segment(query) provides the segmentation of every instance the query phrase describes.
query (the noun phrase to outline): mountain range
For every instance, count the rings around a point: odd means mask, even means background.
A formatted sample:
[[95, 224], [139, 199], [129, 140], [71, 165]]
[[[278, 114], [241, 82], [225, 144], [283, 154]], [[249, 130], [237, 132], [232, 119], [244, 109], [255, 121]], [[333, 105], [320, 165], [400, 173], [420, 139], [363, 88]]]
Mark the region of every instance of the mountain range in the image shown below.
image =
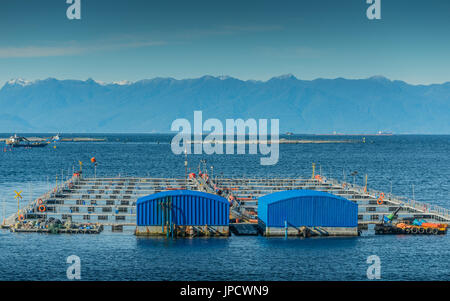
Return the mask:
[[402, 81], [393, 81], [381, 76], [364, 79], [329, 79], [301, 80], [291, 75], [283, 75], [266, 81], [244, 80], [224, 76], [220, 77], [207, 76], [191, 79], [156, 78], [130, 82], [103, 83], [93, 80], [61, 80], [50, 78], [44, 80], [30, 81], [18, 79], [7, 82], [0, 90], [0, 132], [6, 133], [35, 132], [69, 132], [126, 133], [169, 132], [173, 119], [182, 118], [193, 120], [193, 110], [203, 110], [203, 119], [212, 118], [224, 119], [279, 118], [281, 132], [310, 133], [375, 133], [379, 131], [388, 131], [397, 134], [450, 134], [450, 83], [425, 85], [412, 85]]

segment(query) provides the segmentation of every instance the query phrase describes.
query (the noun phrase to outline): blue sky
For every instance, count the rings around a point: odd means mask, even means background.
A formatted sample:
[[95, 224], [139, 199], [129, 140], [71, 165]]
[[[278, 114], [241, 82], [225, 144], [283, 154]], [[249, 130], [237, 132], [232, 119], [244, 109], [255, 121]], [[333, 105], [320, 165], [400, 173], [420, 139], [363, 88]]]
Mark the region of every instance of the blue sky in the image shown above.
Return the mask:
[[416, 84], [442, 83], [450, 80], [450, 0], [382, 0], [382, 19], [371, 21], [366, 18], [367, 0], [297, 0], [287, 1], [247, 0], [209, 1], [141, 0], [82, 0], [82, 20], [70, 20], [66, 18], [66, 0], [17, 0], [0, 2], [0, 85], [12, 78], [23, 78], [31, 80], [53, 77], [60, 79], [93, 79], [108, 82], [124, 80], [134, 81], [146, 78], [160, 77], [191, 78], [206, 75], [227, 75], [243, 79], [266, 80], [274, 76], [290, 73], [301, 79], [330, 78], [363, 78], [379, 75]]

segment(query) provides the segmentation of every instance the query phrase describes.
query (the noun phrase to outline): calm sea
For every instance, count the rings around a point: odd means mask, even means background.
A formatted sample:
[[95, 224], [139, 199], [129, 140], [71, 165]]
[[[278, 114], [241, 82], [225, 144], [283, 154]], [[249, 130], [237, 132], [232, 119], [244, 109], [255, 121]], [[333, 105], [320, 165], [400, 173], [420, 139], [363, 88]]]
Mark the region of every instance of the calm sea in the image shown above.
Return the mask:
[[[81, 258], [82, 280], [366, 280], [367, 256], [376, 255], [381, 258], [381, 277], [385, 280], [450, 280], [450, 236], [376, 236], [369, 232], [358, 238], [285, 239], [257, 237], [231, 237], [227, 239], [178, 239], [174, 240], [137, 238], [130, 233], [113, 233], [106, 231], [99, 235], [83, 236], [28, 234], [14, 234], [0, 230], [0, 280], [66, 280], [67, 257], [74, 254]], [[290, 139], [353, 139], [356, 143], [334, 144], [280, 144], [280, 160], [275, 166], [260, 166], [260, 155], [189, 155], [189, 166], [195, 171], [201, 159], [206, 159], [208, 167], [213, 165], [215, 175], [255, 177], [310, 177], [312, 161], [323, 175], [362, 184], [367, 173], [369, 187], [404, 196], [450, 208], [449, 192], [450, 186], [450, 136], [366, 136], [366, 143], [360, 143], [362, 137], [291, 136]], [[86, 176], [93, 175], [94, 170], [88, 159], [95, 156], [98, 162], [97, 176], [117, 176], [184, 177], [184, 157], [172, 154], [170, 147], [171, 135], [115, 134], [64, 135], [62, 136], [106, 138], [106, 142], [65, 142], [57, 144], [55, 148], [4, 150], [3, 144], [0, 150], [0, 213], [8, 215], [17, 209], [14, 190], [22, 190], [25, 202], [47, 190], [59, 178], [69, 176], [80, 160], [84, 162], [83, 169]], [[354, 171], [359, 172], [354, 179], [349, 174]], [[50, 136], [43, 134], [30, 134], [25, 136]]]

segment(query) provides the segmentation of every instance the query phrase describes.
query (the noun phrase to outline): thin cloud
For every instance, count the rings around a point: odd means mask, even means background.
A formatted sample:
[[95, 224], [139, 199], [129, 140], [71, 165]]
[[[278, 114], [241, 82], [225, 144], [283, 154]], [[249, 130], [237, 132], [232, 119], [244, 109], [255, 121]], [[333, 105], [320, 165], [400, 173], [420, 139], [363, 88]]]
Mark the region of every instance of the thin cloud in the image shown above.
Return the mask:
[[[94, 44], [90, 44], [77, 42], [68, 42], [49, 46], [45, 45], [7, 46], [0, 46], [0, 59], [11, 58], [27, 58], [46, 57], [69, 56], [79, 55], [96, 52], [115, 51], [125, 49], [148, 47], [166, 45], [166, 41], [153, 41], [151, 37], [135, 37], [132, 35], [126, 35], [109, 39], [105, 41]], [[277, 31], [283, 30], [283, 27], [278, 25], [224, 25], [213, 28], [199, 28], [189, 29], [179, 32], [165, 35], [166, 40], [167, 38], [174, 40], [170, 43], [183, 43], [185, 39], [198, 38], [203, 38], [213, 36], [234, 35], [246, 33], [255, 33]]]
[[283, 27], [278, 25], [224, 25], [211, 28], [193, 28], [187, 29], [178, 33], [173, 37], [178, 38], [200, 38], [213, 36], [234, 35], [242, 34], [247, 33], [258, 33], [278, 31], [283, 30]]
[[112, 51], [124, 49], [138, 48], [156, 46], [164, 45], [166, 42], [156, 41], [148, 41], [144, 42], [126, 42], [109, 44], [81, 45], [77, 43], [65, 44], [66, 45], [44, 46], [33, 46], [11, 47], [0, 47], [0, 58], [25, 58], [42, 57], [65, 56], [69, 56], [102, 51]]

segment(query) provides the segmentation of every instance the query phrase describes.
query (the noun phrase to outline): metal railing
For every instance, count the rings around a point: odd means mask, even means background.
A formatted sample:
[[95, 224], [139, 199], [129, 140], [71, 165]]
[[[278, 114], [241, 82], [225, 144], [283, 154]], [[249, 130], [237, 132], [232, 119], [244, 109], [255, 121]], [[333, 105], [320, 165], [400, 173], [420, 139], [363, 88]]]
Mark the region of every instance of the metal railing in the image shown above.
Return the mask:
[[5, 219], [5, 225], [13, 225], [21, 214], [27, 214], [31, 212], [40, 205], [39, 203], [40, 201], [44, 202], [52, 198], [52, 195], [59, 193], [68, 187], [71, 182], [73, 185], [77, 184], [81, 177], [73, 175], [70, 179], [63, 182], [63, 184], [45, 193], [27, 204], [17, 212], [16, 212]]
[[[391, 202], [397, 205], [401, 205], [407, 208], [413, 209], [422, 213], [433, 215], [437, 216], [450, 222], [450, 210], [436, 205], [409, 199], [409, 198], [399, 196], [389, 193], [386, 198]], [[384, 192], [372, 189], [366, 189], [361, 186], [345, 182], [341, 182], [337, 180], [333, 179], [329, 179], [322, 177], [325, 182], [335, 186], [344, 187], [342, 188], [348, 190], [364, 195], [366, 195], [375, 199], [378, 199], [381, 194], [384, 194]]]

